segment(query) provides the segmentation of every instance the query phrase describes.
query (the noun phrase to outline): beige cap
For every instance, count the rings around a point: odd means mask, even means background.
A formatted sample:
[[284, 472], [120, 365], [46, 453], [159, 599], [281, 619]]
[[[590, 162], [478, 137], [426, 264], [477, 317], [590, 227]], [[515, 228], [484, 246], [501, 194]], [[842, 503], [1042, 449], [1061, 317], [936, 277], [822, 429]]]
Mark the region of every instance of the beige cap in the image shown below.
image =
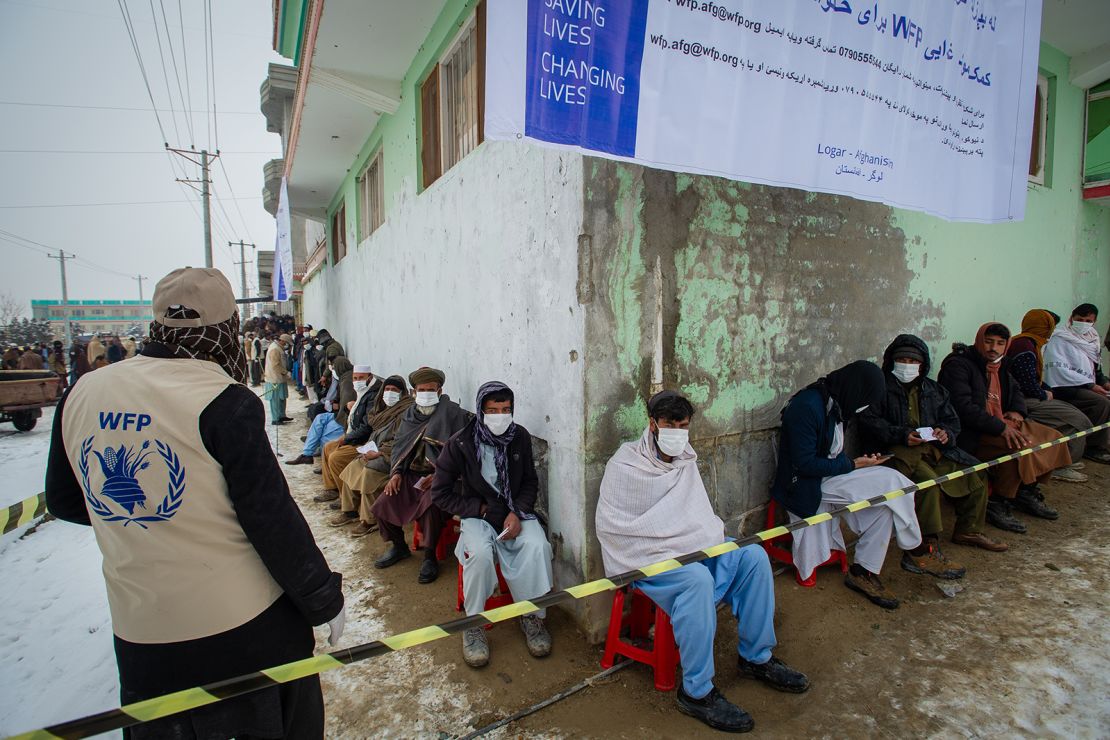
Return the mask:
[[[198, 268], [184, 267], [173, 271], [161, 279], [155, 287], [153, 298], [153, 315], [155, 321], [168, 327], [183, 328], [214, 325], [230, 319], [237, 310], [231, 285], [221, 271], [213, 268]], [[168, 310], [176, 306], [182, 306], [198, 313], [200, 318], [171, 319], [165, 317]]]
[[288, 344], [292, 344], [293, 341], [291, 336], [286, 333], [282, 333], [278, 339], [282, 342]]

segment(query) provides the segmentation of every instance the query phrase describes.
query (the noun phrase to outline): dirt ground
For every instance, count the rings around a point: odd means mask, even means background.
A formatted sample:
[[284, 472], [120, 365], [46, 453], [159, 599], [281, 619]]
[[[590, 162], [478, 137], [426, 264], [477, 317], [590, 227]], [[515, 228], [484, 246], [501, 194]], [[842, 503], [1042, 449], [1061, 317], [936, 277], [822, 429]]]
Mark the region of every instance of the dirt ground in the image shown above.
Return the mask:
[[[911, 575], [898, 567], [899, 552], [893, 544], [882, 576], [903, 602], [898, 611], [881, 610], [845, 588], [837, 570], [821, 569], [815, 588], [800, 588], [788, 570], [776, 578], [778, 657], [809, 675], [813, 688], [804, 695], [783, 694], [735, 676], [735, 621], [721, 610], [716, 647], [718, 688], [755, 717], [757, 733], [769, 737], [980, 737], [1007, 736], [1087, 738], [1110, 737], [1110, 648], [1106, 637], [1110, 632], [1110, 468], [1087, 462], [1088, 484], [1053, 483], [1046, 488], [1049, 503], [1061, 511], [1057, 522], [1026, 518], [1030, 533], [1019, 536], [991, 529], [990, 534], [1009, 542], [1011, 551], [999, 554], [949, 544], [944, 550], [969, 568], [960, 593], [946, 598], [931, 577]], [[490, 630], [491, 664], [475, 671], [461, 660], [461, 637], [456, 636], [333, 671], [324, 676], [329, 738], [456, 737], [543, 700], [600, 671], [601, 646], [588, 644], [568, 616], [556, 609], [548, 615], [555, 648], [549, 659], [531, 659], [515, 621]], [[418, 556], [381, 572], [371, 564], [386, 546], [376, 533], [358, 540], [326, 525], [328, 506], [310, 501], [323, 485], [309, 466], [283, 466], [292, 489], [332, 567], [344, 573], [349, 625], [341, 645], [352, 645], [455, 618], [456, 561], [443, 561], [439, 580], [430, 586], [417, 584]], [[493, 737], [685, 737], [717, 734], [675, 710], [674, 693], [654, 690], [650, 669], [639, 664], [489, 735]], [[281, 448], [286, 460], [298, 453], [303, 423], [281, 427]], [[291, 398], [290, 414], [302, 420], [301, 404]]]

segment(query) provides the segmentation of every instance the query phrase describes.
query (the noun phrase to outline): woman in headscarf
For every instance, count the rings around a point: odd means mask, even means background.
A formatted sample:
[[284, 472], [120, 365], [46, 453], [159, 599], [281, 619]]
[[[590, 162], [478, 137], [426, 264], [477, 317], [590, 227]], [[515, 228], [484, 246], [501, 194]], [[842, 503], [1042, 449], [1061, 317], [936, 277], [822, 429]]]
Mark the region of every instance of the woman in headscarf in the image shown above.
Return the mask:
[[383, 381], [366, 423], [372, 429], [369, 441], [373, 446], [349, 463], [340, 474], [340, 513], [328, 522], [332, 526], [343, 526], [358, 518], [357, 525], [349, 532], [352, 537], [361, 537], [377, 530], [377, 522], [370, 509], [378, 495], [389, 480], [394, 435], [399, 421], [415, 400], [408, 393], [407, 386], [402, 376], [394, 375]]
[[[844, 452], [844, 424], [872, 405], [881, 402], [886, 389], [882, 370], [872, 362], [856, 361], [829, 374], [796, 394], [783, 410], [777, 473], [772, 489], [772, 497], [787, 509], [791, 522], [912, 485], [910, 480], [895, 470], [880, 465], [890, 456], [872, 455], [851, 458]], [[845, 584], [882, 608], [896, 609], [900, 602], [878, 578], [893, 531], [902, 550], [912, 550], [922, 543], [912, 495], [908, 494], [879, 506], [874, 506], [844, 515], [842, 519], [859, 538]], [[793, 559], [800, 579], [807, 580], [816, 567], [828, 561], [833, 550], [846, 551], [839, 522], [830, 521], [793, 532]]]
[[[1044, 384], [1043, 349], [1056, 328], [1056, 321], [1051, 313], [1043, 309], [1034, 309], [1027, 312], [1022, 321], [1022, 332], [1012, 338], [1006, 352], [1009, 363], [1009, 371], [1020, 387], [1027, 409], [1027, 418], [1055, 429], [1065, 435], [1090, 428], [1094, 424], [1084, 413], [1070, 403], [1055, 398], [1052, 391]], [[1069, 442], [1068, 446], [1073, 464], [1052, 472], [1053, 479], [1079, 483], [1087, 481], [1088, 477], [1079, 471], [1083, 468], [1082, 460], [1090, 442], [1091, 437], [1079, 437]]]

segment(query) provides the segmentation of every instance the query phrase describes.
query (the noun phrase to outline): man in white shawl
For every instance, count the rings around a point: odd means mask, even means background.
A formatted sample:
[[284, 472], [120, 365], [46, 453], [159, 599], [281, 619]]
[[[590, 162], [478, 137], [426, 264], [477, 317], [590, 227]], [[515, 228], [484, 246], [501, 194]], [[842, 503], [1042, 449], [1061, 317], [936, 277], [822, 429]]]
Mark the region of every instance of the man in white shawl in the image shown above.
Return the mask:
[[[596, 515], [596, 528], [608, 577], [726, 542], [723, 523], [712, 508], [697, 467], [697, 456], [688, 441], [690, 421], [695, 411], [689, 401], [674, 391], [663, 391], [648, 401], [649, 425], [640, 440], [623, 444], [606, 465]], [[677, 694], [678, 709], [717, 729], [736, 732], [752, 730], [754, 722], [747, 713], [727, 700], [714, 685], [713, 643], [716, 630], [716, 604], [726, 602], [738, 620], [738, 664], [740, 675], [758, 679], [780, 690], [799, 694], [810, 688], [808, 678], [771, 655], [775, 644], [773, 575], [765, 552], [756, 544], [634, 582], [639, 589], [670, 617], [680, 653], [683, 679]]]
[[[1086, 302], [1075, 308], [1066, 326], [1058, 326], [1049, 339], [1044, 350], [1044, 383], [1050, 387], [1055, 398], [1070, 403], [1084, 413], [1095, 426], [1110, 421], [1110, 382], [1101, 371], [1101, 342], [1095, 325], [1098, 315], [1098, 308]], [[1083, 456], [1096, 462], [1110, 464], [1110, 432], [1105, 431], [1092, 435], [1088, 440]]]

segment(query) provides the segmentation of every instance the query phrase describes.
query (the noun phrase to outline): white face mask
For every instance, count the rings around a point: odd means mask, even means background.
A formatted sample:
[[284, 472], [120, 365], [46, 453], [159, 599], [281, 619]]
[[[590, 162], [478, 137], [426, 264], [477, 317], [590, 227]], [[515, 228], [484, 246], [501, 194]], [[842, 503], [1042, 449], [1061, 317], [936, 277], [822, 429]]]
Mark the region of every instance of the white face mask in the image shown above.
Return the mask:
[[323, 346], [320, 344], [316, 344], [315, 347], [316, 350], [319, 351], [323, 350]]
[[484, 422], [487, 427], [495, 436], [499, 436], [505, 432], [512, 423], [513, 419], [512, 414], [484, 414]]
[[1071, 320], [1071, 328], [1074, 333], [1080, 336], [1085, 336], [1094, 331], [1094, 324], [1090, 322]]
[[913, 363], [904, 363], [895, 361], [893, 364], [892, 374], [902, 383], [909, 383], [918, 377], [920, 373], [920, 365]]
[[387, 407], [393, 407], [400, 399], [401, 393], [397, 391], [385, 391], [383, 394], [383, 401]]
[[356, 392], [360, 392], [364, 390], [368, 387], [368, 381], [362, 380], [353, 381], [353, 387]]
[[330, 371], [333, 378], [334, 378], [338, 380], [339, 376], [335, 369], [333, 367]]
[[688, 445], [689, 435], [689, 429], [683, 429], [665, 428], [659, 427], [657, 434], [657, 445], [662, 453], [671, 457], [675, 457], [683, 453]]
[[424, 407], [435, 407], [439, 402], [439, 394], [435, 392], [416, 392], [416, 405]]

